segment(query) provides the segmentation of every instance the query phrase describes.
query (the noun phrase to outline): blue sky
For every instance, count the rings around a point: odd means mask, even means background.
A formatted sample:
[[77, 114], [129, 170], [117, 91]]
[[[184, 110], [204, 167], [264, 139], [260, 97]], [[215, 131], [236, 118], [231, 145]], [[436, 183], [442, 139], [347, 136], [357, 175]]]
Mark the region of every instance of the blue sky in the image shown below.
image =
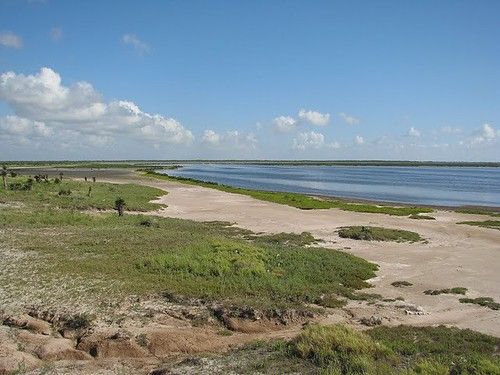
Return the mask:
[[500, 160], [500, 29], [498, 1], [344, 1], [119, 1], [0, 0], [0, 159], [245, 158], [312, 159]]

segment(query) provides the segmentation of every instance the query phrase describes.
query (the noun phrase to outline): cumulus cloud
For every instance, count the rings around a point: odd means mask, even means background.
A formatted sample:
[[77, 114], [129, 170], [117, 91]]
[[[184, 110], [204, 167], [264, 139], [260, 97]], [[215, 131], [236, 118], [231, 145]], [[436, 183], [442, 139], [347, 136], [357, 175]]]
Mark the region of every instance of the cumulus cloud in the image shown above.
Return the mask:
[[53, 27], [50, 32], [50, 35], [53, 42], [57, 42], [61, 40], [63, 37], [63, 32], [62, 28], [58, 27]]
[[321, 113], [316, 111], [301, 109], [298, 114], [298, 116], [301, 121], [306, 122], [313, 125], [322, 126], [327, 125], [330, 119], [330, 114], [328, 113]]
[[360, 123], [360, 120], [357, 118], [351, 115], [342, 112], [338, 114], [344, 122], [349, 125], [355, 125]]
[[308, 132], [299, 133], [297, 137], [293, 139], [293, 149], [304, 150], [310, 148], [318, 149], [324, 146], [325, 142], [325, 138], [323, 134], [312, 131]]
[[328, 124], [330, 119], [330, 113], [321, 113], [316, 111], [301, 109], [298, 113], [296, 118], [289, 116], [284, 116], [284, 115], [274, 118], [272, 122], [276, 130], [280, 132], [288, 132], [293, 130], [297, 127], [302, 124], [307, 124], [319, 126], [324, 126]]
[[473, 146], [486, 143], [492, 143], [496, 141], [500, 136], [500, 130], [496, 130], [491, 124], [485, 123], [477, 130], [466, 140], [460, 142], [460, 144], [469, 146]]
[[358, 135], [357, 135], [354, 140], [354, 143], [357, 145], [363, 145], [365, 142], [363, 137]]
[[218, 133], [213, 130], [205, 130], [202, 137], [202, 143], [209, 146], [213, 147], [217, 147], [222, 146], [225, 148], [241, 149], [248, 150], [257, 149], [258, 141], [256, 137], [253, 133], [247, 133], [236, 130], [229, 130], [221, 134]]
[[419, 130], [414, 127], [410, 127], [410, 128], [407, 133], [408, 136], [413, 137], [417, 137], [417, 139], [421, 135]]
[[280, 116], [273, 119], [273, 124], [276, 130], [280, 131], [281, 132], [288, 132], [294, 129], [297, 125], [297, 120], [289, 116]]
[[[194, 138], [191, 132], [183, 127], [177, 120], [157, 114], [151, 114], [143, 111], [133, 102], [121, 100], [105, 102], [100, 94], [87, 82], [78, 82], [70, 86], [63, 86], [61, 76], [50, 68], [42, 68], [36, 75], [26, 75], [9, 72], [0, 75], [0, 99], [6, 101], [15, 112], [17, 119], [24, 119], [34, 125], [41, 123], [52, 129], [57, 130], [58, 135], [71, 134], [75, 135], [107, 137], [105, 143], [110, 144], [109, 140], [117, 136], [127, 136], [133, 139], [150, 141], [155, 143], [184, 144], [192, 142]], [[4, 129], [13, 123], [3, 119]]]
[[14, 48], [18, 49], [22, 48], [23, 44], [23, 41], [21, 37], [9, 31], [2, 31], [4, 32], [0, 32], [0, 45], [10, 48]]
[[139, 39], [136, 35], [132, 34], [124, 34], [122, 37], [122, 42], [133, 47], [136, 51], [142, 54], [144, 53], [148, 53], [150, 52], [150, 48], [148, 44]]
[[44, 123], [39, 121], [35, 121], [23, 118], [13, 115], [9, 115], [0, 119], [0, 134], [3, 136], [38, 137], [50, 137], [53, 133], [53, 129], [49, 127]]

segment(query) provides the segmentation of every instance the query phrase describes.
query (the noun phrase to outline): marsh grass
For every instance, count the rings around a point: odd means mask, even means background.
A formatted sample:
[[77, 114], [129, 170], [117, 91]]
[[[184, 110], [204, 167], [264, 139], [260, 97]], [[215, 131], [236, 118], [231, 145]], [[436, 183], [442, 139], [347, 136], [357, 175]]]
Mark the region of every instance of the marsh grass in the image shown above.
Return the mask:
[[470, 214], [481, 215], [486, 215], [494, 217], [500, 217], [500, 212], [492, 210], [484, 209], [485, 208], [471, 207], [460, 207], [456, 209], [453, 211], [460, 213]]
[[[164, 207], [163, 205], [149, 202], [166, 194], [163, 190], [150, 187], [131, 184], [115, 184], [94, 182], [87, 182], [64, 179], [61, 183], [56, 183], [52, 180], [33, 183], [31, 190], [0, 190], [0, 199], [5, 202], [22, 202], [26, 204], [40, 205], [41, 204], [55, 209], [59, 208], [79, 210], [90, 209], [98, 209], [103, 210], [110, 209], [114, 209], [115, 201], [118, 197], [122, 197], [125, 201], [127, 205], [127, 210], [134, 211], [150, 211]], [[12, 179], [12, 183], [24, 184], [28, 177], [19, 176]], [[91, 194], [89, 197], [89, 187], [92, 187]]]
[[395, 207], [387, 205], [380, 205], [360, 203], [352, 203], [340, 200], [322, 199], [317, 198], [303, 194], [296, 193], [264, 191], [238, 188], [211, 182], [207, 182], [189, 178], [170, 176], [152, 171], [145, 171], [145, 175], [153, 178], [181, 182], [187, 184], [211, 188], [227, 192], [250, 196], [256, 199], [287, 205], [304, 210], [337, 208], [342, 210], [349, 211], [371, 213], [377, 213], [401, 216], [408, 216], [412, 214], [426, 213], [434, 211], [430, 208], [424, 207]]
[[343, 238], [348, 238], [357, 240], [376, 241], [412, 242], [423, 241], [419, 234], [410, 231], [370, 226], [350, 226], [341, 228], [338, 232], [339, 236]]
[[414, 285], [410, 282], [406, 281], [396, 281], [391, 283], [391, 285], [395, 287], [406, 287]]
[[500, 361], [495, 355], [496, 349], [500, 343], [500, 339], [468, 330], [463, 330], [441, 326], [437, 327], [413, 327], [409, 326], [389, 327], [380, 326], [369, 330], [364, 333], [342, 325], [324, 326], [311, 324], [296, 339], [292, 340], [286, 348], [285, 355], [294, 358], [298, 357], [318, 367], [321, 373], [334, 374], [436, 374], [476, 374], [480, 375], [495, 374], [500, 371]]
[[416, 214], [412, 214], [408, 217], [411, 219], [424, 220], [437, 220], [434, 217], [426, 215]]
[[452, 287], [454, 288], [450, 288], [435, 290], [426, 290], [425, 289], [424, 294], [429, 295], [451, 294], [458, 294], [465, 295], [468, 289], [464, 287]]
[[476, 298], [461, 298], [459, 301], [462, 303], [468, 303], [475, 304], [489, 308], [493, 310], [500, 310], [500, 303], [495, 302], [492, 297], [480, 297]]
[[[17, 251], [37, 254], [36, 277], [51, 280], [68, 277], [80, 280], [99, 280], [113, 286], [112, 293], [106, 290], [101, 297], [109, 300], [126, 296], [168, 292], [179, 295], [263, 307], [290, 306], [304, 306], [327, 293], [347, 295], [357, 289], [369, 287], [365, 280], [375, 276], [376, 265], [344, 252], [317, 247], [303, 247], [313, 239], [309, 234], [268, 236], [254, 235], [251, 239], [241, 238], [239, 230], [201, 223], [184, 220], [134, 215], [117, 216], [111, 213], [92, 214], [73, 210], [48, 208], [45, 204], [33, 204], [22, 209], [1, 209], [0, 214], [0, 240], [4, 245]], [[20, 275], [31, 265], [19, 263], [17, 267]], [[100, 290], [93, 290], [90, 299], [97, 300]], [[68, 295], [81, 292], [67, 290]], [[23, 291], [21, 282], [19, 293], [35, 291]]]
[[485, 221], [468, 221], [460, 222], [457, 224], [462, 224], [476, 226], [487, 228], [500, 230], [500, 220], [487, 220]]

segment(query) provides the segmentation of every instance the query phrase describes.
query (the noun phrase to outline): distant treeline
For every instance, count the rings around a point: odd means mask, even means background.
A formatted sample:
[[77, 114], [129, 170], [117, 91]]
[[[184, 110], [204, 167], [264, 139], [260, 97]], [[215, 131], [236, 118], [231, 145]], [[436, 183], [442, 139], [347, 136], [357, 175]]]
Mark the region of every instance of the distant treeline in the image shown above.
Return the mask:
[[208, 160], [204, 159], [196, 160], [192, 159], [190, 160], [123, 160], [119, 161], [101, 160], [77, 161], [10, 161], [0, 162], [0, 164], [5, 164], [11, 167], [23, 167], [34, 166], [74, 168], [141, 168], [154, 169], [178, 167], [178, 164], [208, 163], [229, 164], [273, 165], [302, 166], [306, 165], [315, 166], [390, 166], [413, 167], [500, 167], [500, 162], [457, 162], [435, 161], [415, 161], [393, 160], [236, 160]]

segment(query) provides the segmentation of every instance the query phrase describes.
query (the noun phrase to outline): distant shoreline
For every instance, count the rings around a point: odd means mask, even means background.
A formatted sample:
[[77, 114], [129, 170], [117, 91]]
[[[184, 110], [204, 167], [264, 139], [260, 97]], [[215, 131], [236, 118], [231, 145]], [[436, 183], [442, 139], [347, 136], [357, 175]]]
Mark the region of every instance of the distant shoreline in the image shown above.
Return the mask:
[[500, 168], [500, 162], [473, 162], [427, 161], [384, 160], [241, 160], [229, 159], [225, 160], [189, 159], [183, 160], [174, 159], [170, 160], [91, 160], [73, 161], [69, 160], [61, 161], [0, 161], [0, 164], [5, 164], [11, 167], [54, 167], [81, 168], [85, 167], [92, 168], [108, 168], [112, 167], [129, 168], [160, 168], [171, 165], [200, 163], [207, 164], [235, 164], [264, 165], [275, 166], [279, 165], [286, 166], [383, 166], [406, 167], [481, 167]]

